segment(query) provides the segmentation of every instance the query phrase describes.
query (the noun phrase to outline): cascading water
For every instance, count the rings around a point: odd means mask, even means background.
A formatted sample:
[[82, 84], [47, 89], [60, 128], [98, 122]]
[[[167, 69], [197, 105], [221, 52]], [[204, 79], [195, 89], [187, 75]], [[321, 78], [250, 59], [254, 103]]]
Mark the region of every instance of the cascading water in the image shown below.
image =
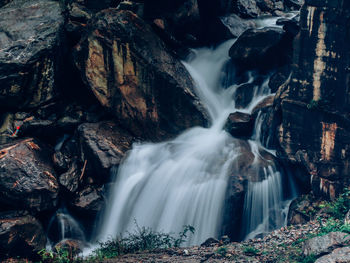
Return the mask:
[[53, 216], [50, 221], [48, 227], [48, 235], [50, 242], [54, 245], [63, 240], [68, 239], [72, 239], [81, 241], [85, 242], [85, 235], [83, 230], [81, 226], [68, 212], [65, 208], [60, 208]]
[[[182, 231], [184, 225], [192, 225], [195, 229], [195, 234], [191, 237], [186, 245], [198, 244], [207, 238], [219, 236], [225, 196], [228, 185], [229, 175], [232, 164], [240, 154], [239, 141], [222, 129], [229, 113], [236, 111], [234, 102], [232, 98], [238, 85], [234, 85], [227, 88], [222, 86], [222, 77], [224, 66], [229, 59], [228, 52], [234, 41], [230, 40], [214, 49], [204, 48], [195, 50], [193, 54], [185, 64], [187, 69], [196, 83], [196, 91], [202, 102], [206, 107], [212, 120], [211, 128], [194, 127], [171, 141], [154, 144], [135, 144], [133, 148], [115, 175], [116, 179], [97, 239], [101, 241], [105, 241], [127, 231], [132, 233], [135, 228], [135, 220], [139, 226], [149, 227], [156, 231], [177, 233]], [[256, 222], [249, 223], [246, 227], [247, 233], [256, 230], [258, 225], [263, 225], [261, 233], [271, 228], [268, 221], [275, 220], [274, 227], [279, 227], [285, 216], [281, 215], [283, 198], [281, 183], [281, 173], [277, 171], [273, 163], [266, 167], [260, 167], [257, 160], [255, 169], [257, 174], [263, 170], [266, 178], [262, 182], [250, 183], [245, 204], [245, 217], [251, 217], [262, 212], [263, 216], [256, 217]], [[262, 85], [258, 85], [251, 103], [247, 108], [239, 111], [250, 112], [269, 92], [267, 79]], [[250, 141], [251, 149], [257, 159], [261, 158], [259, 153], [260, 143], [254, 140]], [[252, 75], [247, 81], [251, 83], [254, 79]], [[267, 193], [272, 189], [277, 192]], [[262, 195], [264, 201], [258, 200]], [[260, 202], [269, 203], [263, 206]], [[265, 193], [268, 200], [265, 200]]]

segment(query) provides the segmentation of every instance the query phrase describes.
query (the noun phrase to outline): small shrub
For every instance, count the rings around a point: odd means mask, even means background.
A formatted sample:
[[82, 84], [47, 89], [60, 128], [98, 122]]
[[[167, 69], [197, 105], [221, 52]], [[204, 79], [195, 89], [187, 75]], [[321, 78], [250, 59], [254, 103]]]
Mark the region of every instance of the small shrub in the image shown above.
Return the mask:
[[187, 240], [189, 233], [193, 234], [195, 230], [192, 226], [184, 226], [184, 230], [176, 237], [172, 234], [168, 234], [154, 231], [150, 228], [143, 227], [139, 227], [135, 221], [136, 229], [135, 233], [130, 233], [125, 237], [121, 236], [99, 244], [99, 248], [93, 251], [93, 255], [86, 259], [76, 258], [67, 250], [62, 249], [58, 249], [57, 252], [49, 251], [45, 249], [38, 252], [42, 263], [72, 263], [101, 261], [105, 259], [112, 258], [125, 254], [148, 250], [163, 249], [180, 246]]
[[344, 218], [346, 214], [350, 209], [350, 190], [346, 188], [342, 194], [333, 202], [330, 205], [330, 212], [333, 217], [340, 220], [344, 219]]
[[312, 254], [303, 258], [302, 259], [300, 262], [301, 263], [314, 263], [317, 259], [318, 258], [314, 255]]
[[174, 235], [160, 232], [156, 232], [149, 228], [143, 227], [139, 227], [135, 221], [136, 231], [133, 233], [128, 233], [128, 237], [118, 237], [103, 243], [100, 243], [100, 247], [94, 251], [95, 257], [100, 259], [107, 258], [113, 258], [123, 254], [133, 253], [141, 251], [160, 249], [164, 249], [174, 247], [179, 247], [187, 240], [189, 232], [193, 234], [195, 230], [192, 226], [184, 226], [184, 230], [182, 232], [178, 233], [178, 237], [174, 237]]
[[57, 250], [56, 252], [50, 251], [46, 249], [43, 249], [39, 251], [38, 254], [40, 256], [43, 263], [71, 263], [76, 262], [72, 254], [68, 250], [64, 249], [55, 249]]
[[255, 256], [259, 254], [260, 252], [259, 250], [253, 247], [249, 246], [250, 247], [245, 247], [243, 250], [244, 254], [249, 255], [253, 255]]
[[217, 254], [221, 256], [222, 257], [226, 257], [228, 250], [229, 249], [225, 246], [222, 246], [218, 248], [215, 252]]

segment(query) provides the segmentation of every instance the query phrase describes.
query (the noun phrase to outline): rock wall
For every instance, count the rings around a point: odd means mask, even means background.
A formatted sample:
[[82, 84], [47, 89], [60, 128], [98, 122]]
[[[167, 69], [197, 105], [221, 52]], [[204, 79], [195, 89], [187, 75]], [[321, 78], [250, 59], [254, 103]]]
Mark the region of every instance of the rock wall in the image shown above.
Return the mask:
[[295, 41], [293, 67], [293, 72], [287, 89], [283, 91], [284, 97], [281, 103], [281, 113], [282, 123], [279, 129], [280, 155], [286, 158], [291, 162], [302, 164], [307, 170], [307, 180], [311, 180], [312, 190], [317, 195], [323, 195], [333, 198], [338, 194], [349, 181], [350, 168], [349, 164], [350, 154], [350, 127], [349, 116], [350, 98], [349, 87], [350, 73], [349, 69], [350, 63], [350, 49], [348, 45], [350, 38], [349, 26], [350, 22], [350, 2], [339, 0], [331, 1], [307, 0], [301, 10], [301, 30]]

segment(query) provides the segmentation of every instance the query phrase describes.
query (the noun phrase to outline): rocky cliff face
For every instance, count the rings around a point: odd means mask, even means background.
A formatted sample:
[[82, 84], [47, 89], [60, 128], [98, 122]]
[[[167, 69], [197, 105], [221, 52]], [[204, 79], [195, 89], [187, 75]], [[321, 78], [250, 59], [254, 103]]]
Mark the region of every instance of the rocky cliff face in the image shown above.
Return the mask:
[[307, 0], [301, 11], [301, 30], [295, 42], [293, 66], [293, 73], [281, 104], [281, 111], [282, 123], [279, 129], [279, 140], [281, 148], [280, 154], [290, 161], [303, 165], [308, 171], [308, 178], [311, 182], [314, 193], [328, 196], [334, 198], [349, 181], [350, 134], [349, 109], [349, 76], [350, 50], [347, 46], [349, 42], [350, 2], [346, 1], [325, 1]]

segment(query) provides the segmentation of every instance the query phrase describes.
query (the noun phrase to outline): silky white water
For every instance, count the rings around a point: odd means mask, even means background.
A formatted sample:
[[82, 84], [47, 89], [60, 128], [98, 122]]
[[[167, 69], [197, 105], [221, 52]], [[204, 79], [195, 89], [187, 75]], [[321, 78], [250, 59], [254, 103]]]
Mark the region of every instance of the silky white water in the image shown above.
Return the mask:
[[[115, 174], [115, 181], [101, 227], [97, 236], [97, 241], [105, 241], [118, 235], [134, 231], [136, 227], [135, 222], [142, 227], [149, 227], [156, 231], [175, 233], [181, 232], [184, 225], [192, 225], [195, 229], [195, 234], [190, 237], [186, 245], [199, 244], [210, 237], [219, 237], [221, 228], [225, 197], [232, 166], [237, 157], [241, 155], [237, 140], [222, 129], [229, 113], [235, 112], [235, 104], [232, 98], [238, 86], [234, 85], [228, 88], [222, 86], [222, 74], [225, 74], [224, 67], [229, 58], [228, 51], [235, 40], [230, 40], [214, 49], [205, 48], [194, 50], [194, 54], [184, 64], [196, 83], [196, 93], [206, 107], [213, 123], [210, 128], [195, 127], [184, 132], [176, 138], [170, 141], [155, 144], [151, 143], [135, 144], [130, 152]], [[265, 222], [269, 220], [270, 214], [270, 205], [265, 206], [259, 202], [259, 193], [269, 191], [274, 187], [281, 191], [280, 178], [282, 174], [268, 167], [260, 167], [257, 160], [256, 169], [257, 174], [264, 168], [266, 179], [261, 185], [250, 185], [246, 199], [245, 210], [254, 209], [248, 215], [257, 217], [257, 223], [252, 223], [246, 226], [247, 231], [264, 232], [269, 226], [265, 227]], [[250, 112], [254, 106], [269, 94], [268, 78], [262, 85], [258, 85], [253, 99], [246, 109], [239, 111]], [[250, 142], [252, 152], [256, 155], [258, 161], [261, 146], [256, 140]], [[274, 203], [281, 203], [283, 199], [282, 194], [278, 193], [273, 198]], [[255, 76], [251, 74], [246, 82], [252, 82]], [[264, 225], [257, 230], [259, 223]], [[282, 213], [278, 210], [273, 213]]]
[[65, 208], [60, 208], [52, 217], [49, 223], [48, 228], [48, 232], [49, 240], [54, 245], [58, 242], [62, 240], [69, 239], [79, 240], [85, 242], [85, 235], [83, 230], [81, 226], [68, 212]]
[[207, 49], [196, 50], [193, 59], [185, 65], [198, 85], [198, 94], [206, 106], [213, 121], [212, 128], [195, 127], [185, 132], [172, 141], [155, 144], [136, 144], [125, 161], [120, 167], [117, 176], [111, 199], [111, 204], [107, 209], [102, 229], [99, 236], [99, 240], [104, 240], [126, 231], [133, 231], [136, 221], [139, 226], [145, 226], [157, 231], [177, 233], [182, 231], [184, 225], [192, 225], [195, 229], [195, 233], [190, 239], [188, 244], [197, 244], [212, 236], [218, 236], [220, 228], [222, 212], [228, 179], [227, 175], [232, 161], [240, 153], [235, 150], [234, 138], [221, 129], [229, 113], [234, 108], [234, 104], [230, 98], [233, 91], [220, 89], [220, 76], [223, 67], [228, 58], [228, 50], [234, 41], [228, 41], [215, 50]]

